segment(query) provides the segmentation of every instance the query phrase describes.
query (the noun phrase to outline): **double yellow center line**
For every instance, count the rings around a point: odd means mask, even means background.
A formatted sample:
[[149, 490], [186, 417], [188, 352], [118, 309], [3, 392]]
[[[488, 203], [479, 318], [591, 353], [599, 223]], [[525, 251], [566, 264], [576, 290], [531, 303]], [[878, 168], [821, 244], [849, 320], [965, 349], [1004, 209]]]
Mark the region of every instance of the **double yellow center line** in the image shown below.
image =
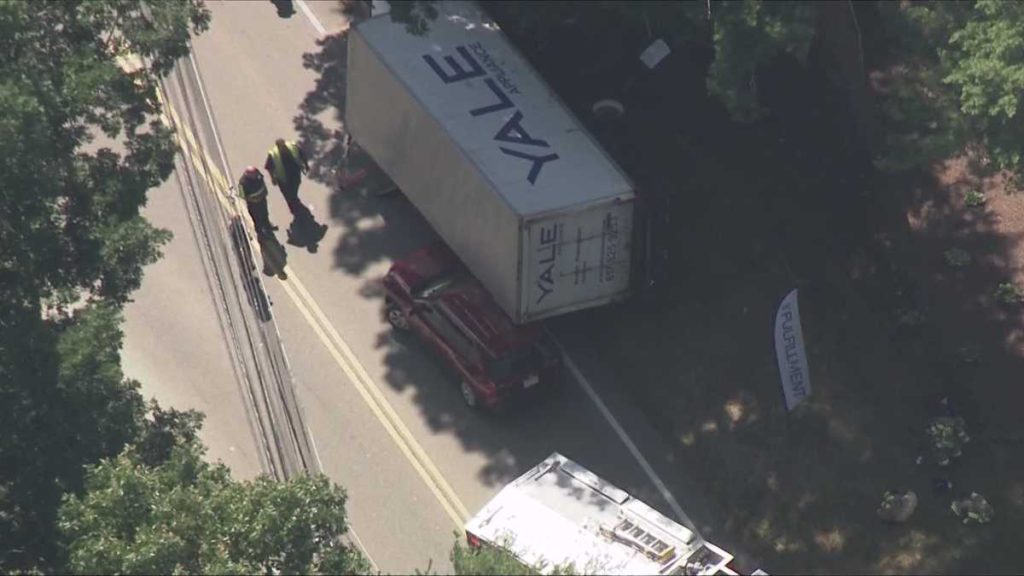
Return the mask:
[[[434, 495], [460, 531], [471, 515], [424, 450], [401, 420], [350, 348], [334, 327], [292, 268], [286, 266], [287, 280], [277, 280], [333, 358], [352, 383], [371, 411]], [[175, 130], [181, 152], [189, 156], [196, 170], [214, 192], [221, 205], [231, 214], [240, 215], [237, 204], [229, 199], [232, 195], [227, 179], [205, 152], [187, 126], [181, 120], [162, 91], [158, 91], [158, 97], [165, 114], [163, 121]], [[248, 240], [256, 254], [260, 254], [260, 248], [250, 233]]]

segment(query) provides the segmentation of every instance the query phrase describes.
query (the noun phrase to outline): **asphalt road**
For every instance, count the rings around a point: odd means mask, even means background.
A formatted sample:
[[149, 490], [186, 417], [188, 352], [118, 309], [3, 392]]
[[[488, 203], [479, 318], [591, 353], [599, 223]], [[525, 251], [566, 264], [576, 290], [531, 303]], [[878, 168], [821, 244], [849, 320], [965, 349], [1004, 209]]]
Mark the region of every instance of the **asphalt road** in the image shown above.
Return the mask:
[[[652, 479], [660, 479], [707, 536], [710, 515], [627, 396], [627, 383], [603, 382], [600, 359], [588, 356], [586, 334], [572, 334], [571, 323], [558, 334], [586, 383], [572, 382], [557, 394], [506, 415], [481, 414], [466, 409], [451, 378], [417, 342], [394, 338], [381, 315], [382, 298], [376, 284], [392, 260], [429, 241], [434, 234], [403, 196], [378, 197], [340, 190], [331, 171], [343, 125], [337, 93], [343, 94], [344, 28], [348, 25], [336, 2], [304, 2], [290, 19], [279, 18], [271, 2], [211, 2], [212, 28], [194, 42], [195, 59], [218, 130], [201, 126], [195, 140], [211, 159], [219, 159], [218, 140], [234, 181], [245, 165], [261, 165], [274, 138], [305, 138], [319, 176], [304, 180], [300, 194], [329, 228], [316, 253], [288, 245], [288, 280], [266, 279], [275, 322], [290, 363], [296, 399], [323, 472], [348, 490], [350, 519], [361, 544], [383, 572], [406, 573], [433, 563], [434, 570], [448, 572], [453, 531], [506, 483], [554, 451], [560, 451], [673, 517], [675, 508]], [[126, 373], [143, 381], [145, 392], [174, 407], [196, 407], [208, 414], [203, 437], [213, 457], [228, 463], [237, 476], [248, 477], [265, 470], [244, 389], [235, 378], [211, 293], [205, 290], [199, 250], [174, 179], [151, 194], [147, 217], [176, 233], [163, 261], [151, 267], [127, 314]], [[284, 199], [272, 189], [269, 209], [282, 241], [289, 219]], [[324, 32], [331, 38], [318, 46]]]
[[144, 214], [154, 225], [172, 231], [174, 238], [164, 249], [164, 258], [146, 268], [142, 285], [125, 311], [125, 345], [122, 351], [122, 362], [126, 376], [141, 381], [143, 396], [157, 398], [164, 407], [199, 410], [207, 415], [200, 435], [212, 460], [220, 460], [229, 466], [237, 479], [253, 478], [264, 471], [257, 441], [230, 357], [229, 349], [220, 325], [213, 295], [207, 281], [199, 251], [176, 178], [172, 176], [166, 183], [150, 191]]

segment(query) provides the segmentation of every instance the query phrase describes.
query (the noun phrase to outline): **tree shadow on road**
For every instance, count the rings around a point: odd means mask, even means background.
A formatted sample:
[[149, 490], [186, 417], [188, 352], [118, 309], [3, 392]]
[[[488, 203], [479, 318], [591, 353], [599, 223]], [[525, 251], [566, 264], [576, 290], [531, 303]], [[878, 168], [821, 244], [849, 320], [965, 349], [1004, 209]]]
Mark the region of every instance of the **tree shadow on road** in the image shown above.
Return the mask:
[[[317, 40], [318, 51], [303, 55], [303, 66], [318, 75], [314, 89], [305, 96], [293, 121], [310, 164], [309, 177], [331, 188], [329, 217], [345, 231], [333, 251], [335, 265], [349, 275], [363, 275], [376, 263], [393, 261], [436, 239], [436, 234], [419, 213], [401, 194], [377, 195], [390, 186], [390, 181], [356, 145], [350, 145], [345, 133], [346, 62], [348, 45], [347, 30]], [[605, 461], [606, 448], [580, 436], [572, 427], [577, 418], [565, 418], [565, 414], [579, 411], [570, 394], [552, 393], [542, 401], [528, 402], [499, 415], [476, 412], [463, 405], [454, 377], [415, 338], [395, 338], [382, 315], [376, 347], [386, 350], [386, 384], [397, 391], [411, 392], [425, 422], [436, 433], [446, 433], [458, 438], [465, 452], [484, 454], [487, 460], [477, 475], [486, 486], [502, 486], [558, 449], [629, 490], [629, 479], [612, 470], [600, 470], [599, 463]], [[379, 279], [371, 278], [362, 286], [361, 295], [384, 306]], [[553, 444], [557, 438], [577, 438], [570, 446]]]
[[577, 428], [580, 422], [578, 414], [586, 408], [578, 390], [568, 385], [543, 391], [496, 412], [469, 408], [463, 404], [459, 393], [457, 376], [439, 361], [415, 335], [398, 333], [386, 328], [377, 337], [377, 347], [387, 349], [387, 383], [400, 392], [412, 392], [426, 422], [435, 432], [451, 434], [458, 438], [465, 452], [485, 454], [488, 460], [476, 474], [487, 486], [500, 487], [556, 451], [562, 452], [617, 485], [636, 495], [647, 498], [653, 505], [660, 505], [655, 495], [632, 475], [609, 468], [609, 448], [605, 441], [596, 442], [589, 428]]
[[345, 75], [347, 52], [347, 30], [317, 39], [318, 52], [303, 54], [303, 67], [319, 74], [314, 90], [308, 92], [299, 108], [301, 112], [292, 119], [296, 129], [300, 136], [300, 143], [309, 160], [310, 169], [308, 175], [312, 179], [334, 188], [338, 183], [339, 169], [345, 157], [344, 133], [339, 129], [328, 128], [320, 118], [324, 113], [333, 114], [332, 120], [344, 127], [345, 93]]
[[[392, 189], [393, 185], [365, 152], [347, 138], [344, 129], [345, 121], [347, 30], [317, 40], [319, 51], [303, 55], [303, 66], [318, 74], [314, 89], [308, 93], [300, 106], [300, 113], [293, 120], [310, 163], [309, 177], [331, 188], [329, 216], [345, 230], [333, 252], [336, 265], [351, 274], [360, 274], [373, 264], [405, 254], [418, 247], [411, 239], [431, 233], [429, 227], [418, 213], [398, 194], [380, 194]], [[395, 233], [388, 229], [408, 232]]]
[[[396, 391], [412, 394], [424, 420], [435, 433], [451, 434], [458, 438], [465, 452], [485, 454], [488, 460], [476, 474], [487, 486], [498, 487], [508, 482], [555, 451], [559, 451], [587, 466], [610, 481], [638, 495], [647, 496], [652, 504], [658, 505], [655, 495], [635, 482], [635, 478], [615, 470], [602, 470], [599, 465], [607, 463], [607, 445], [587, 435], [592, 430], [574, 429], [580, 420], [576, 417], [582, 409], [578, 390], [569, 385], [543, 391], [496, 412], [470, 408], [464, 405], [459, 392], [457, 376], [416, 335], [391, 329], [381, 313], [381, 331], [377, 334], [376, 348], [386, 350], [386, 383]], [[383, 305], [384, 290], [378, 279], [364, 283], [361, 295]]]

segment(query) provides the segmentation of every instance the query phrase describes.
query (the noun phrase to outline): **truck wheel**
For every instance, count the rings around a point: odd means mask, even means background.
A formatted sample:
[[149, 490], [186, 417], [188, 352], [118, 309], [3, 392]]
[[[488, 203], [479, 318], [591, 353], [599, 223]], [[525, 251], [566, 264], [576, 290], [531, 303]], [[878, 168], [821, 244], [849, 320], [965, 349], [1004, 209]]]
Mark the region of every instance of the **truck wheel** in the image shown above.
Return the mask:
[[408, 331], [410, 327], [407, 316], [401, 308], [395, 303], [390, 301], [386, 303], [386, 318], [393, 328], [400, 331]]
[[476, 408], [478, 404], [476, 394], [469, 383], [463, 379], [460, 384], [460, 390], [463, 400], [468, 407], [472, 408]]
[[603, 120], [616, 120], [622, 117], [625, 113], [625, 108], [622, 103], [614, 99], [603, 99], [594, 103], [591, 110], [593, 115], [597, 118]]

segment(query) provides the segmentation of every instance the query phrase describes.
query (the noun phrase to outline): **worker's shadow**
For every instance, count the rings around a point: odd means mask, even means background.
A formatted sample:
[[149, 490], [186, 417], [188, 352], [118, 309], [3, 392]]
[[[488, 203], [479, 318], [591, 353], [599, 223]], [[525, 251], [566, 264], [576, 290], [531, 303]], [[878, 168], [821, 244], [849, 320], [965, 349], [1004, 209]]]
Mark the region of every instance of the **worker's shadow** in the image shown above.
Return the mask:
[[319, 247], [319, 243], [325, 235], [327, 230], [327, 225], [318, 223], [311, 214], [309, 217], [298, 217], [294, 219], [287, 230], [288, 244], [299, 247], [304, 247], [311, 253], [316, 253]]
[[287, 264], [287, 254], [285, 248], [277, 239], [275, 235], [271, 233], [258, 237], [263, 263], [263, 273], [268, 276], [276, 276], [281, 279], [287, 279], [285, 268]]

